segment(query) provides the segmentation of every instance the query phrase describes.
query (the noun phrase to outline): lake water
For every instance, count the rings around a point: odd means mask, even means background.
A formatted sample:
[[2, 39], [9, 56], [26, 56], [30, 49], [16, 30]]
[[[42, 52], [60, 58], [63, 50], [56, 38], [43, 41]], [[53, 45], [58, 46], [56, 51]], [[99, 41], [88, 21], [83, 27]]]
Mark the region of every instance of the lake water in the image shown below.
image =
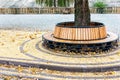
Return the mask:
[[[73, 21], [74, 19], [74, 14], [70, 14], [66, 15], [62, 14], [47, 14], [31, 15], [25, 15], [21, 14], [23, 15], [0, 15], [0, 28], [13, 28], [26, 29], [24, 28], [33, 29], [49, 30], [53, 30], [55, 25], [60, 22], [69, 21]], [[108, 31], [111, 31], [116, 33], [119, 34], [120, 30], [120, 14], [91, 14], [91, 17], [92, 21], [99, 22], [101, 22], [105, 24], [107, 28]]]

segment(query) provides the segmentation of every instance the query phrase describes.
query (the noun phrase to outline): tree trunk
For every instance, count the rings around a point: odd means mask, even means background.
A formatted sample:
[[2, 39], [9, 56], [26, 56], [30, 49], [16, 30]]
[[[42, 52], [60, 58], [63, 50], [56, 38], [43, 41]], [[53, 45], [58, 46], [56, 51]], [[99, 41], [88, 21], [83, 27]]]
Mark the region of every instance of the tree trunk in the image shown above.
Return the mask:
[[90, 24], [90, 13], [88, 0], [75, 0], [75, 26], [78, 27], [85, 26], [89, 26]]
[[54, 3], [54, 7], [57, 7], [57, 0], [54, 0], [53, 3]]

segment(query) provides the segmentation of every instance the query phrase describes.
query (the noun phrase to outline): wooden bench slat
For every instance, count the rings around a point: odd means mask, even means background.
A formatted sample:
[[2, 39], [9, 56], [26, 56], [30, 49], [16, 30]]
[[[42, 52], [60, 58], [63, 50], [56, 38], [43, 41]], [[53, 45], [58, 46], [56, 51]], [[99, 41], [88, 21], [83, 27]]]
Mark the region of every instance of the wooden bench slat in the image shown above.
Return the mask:
[[54, 36], [57, 38], [65, 39], [72, 40], [87, 40], [100, 39], [105, 38], [107, 36], [105, 27], [91, 28], [72, 28], [60, 27], [56, 26], [54, 33]]

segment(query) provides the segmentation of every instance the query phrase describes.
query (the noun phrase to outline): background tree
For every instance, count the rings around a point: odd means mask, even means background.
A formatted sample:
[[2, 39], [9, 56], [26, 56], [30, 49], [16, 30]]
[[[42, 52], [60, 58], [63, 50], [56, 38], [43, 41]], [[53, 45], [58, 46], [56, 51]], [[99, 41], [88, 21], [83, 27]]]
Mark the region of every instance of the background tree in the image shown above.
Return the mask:
[[70, 3], [72, 0], [36, 0], [36, 3], [40, 5], [43, 4], [44, 4], [49, 7], [69, 7]]
[[107, 5], [108, 4], [106, 4], [103, 2], [98, 1], [94, 3], [93, 7], [95, 7], [96, 8], [98, 13], [104, 13], [104, 10]]
[[[74, 7], [75, 5], [75, 27], [88, 26], [90, 25], [90, 15], [89, 4], [88, 0], [75, 0], [74, 4], [75, 2]], [[69, 5], [70, 0], [44, 0], [46, 5], [50, 7], [68, 7]], [[42, 2], [44, 1], [42, 0], [37, 0], [37, 2], [41, 3]]]
[[54, 6], [55, 7], [57, 7], [57, 4], [58, 0], [53, 0]]

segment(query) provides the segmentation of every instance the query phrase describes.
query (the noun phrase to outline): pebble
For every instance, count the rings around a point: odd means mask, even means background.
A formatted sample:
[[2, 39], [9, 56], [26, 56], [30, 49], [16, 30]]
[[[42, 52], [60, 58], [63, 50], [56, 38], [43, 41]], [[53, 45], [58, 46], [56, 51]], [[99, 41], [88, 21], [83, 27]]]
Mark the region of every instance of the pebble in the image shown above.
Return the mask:
[[38, 37], [34, 34], [33, 34], [29, 35], [30, 40], [31, 39], [34, 39]]
[[0, 45], [3, 46], [5, 44], [1, 42], [0, 41]]
[[105, 75], [115, 75], [117, 73], [114, 71], [108, 71], [110, 72], [105, 72]]

